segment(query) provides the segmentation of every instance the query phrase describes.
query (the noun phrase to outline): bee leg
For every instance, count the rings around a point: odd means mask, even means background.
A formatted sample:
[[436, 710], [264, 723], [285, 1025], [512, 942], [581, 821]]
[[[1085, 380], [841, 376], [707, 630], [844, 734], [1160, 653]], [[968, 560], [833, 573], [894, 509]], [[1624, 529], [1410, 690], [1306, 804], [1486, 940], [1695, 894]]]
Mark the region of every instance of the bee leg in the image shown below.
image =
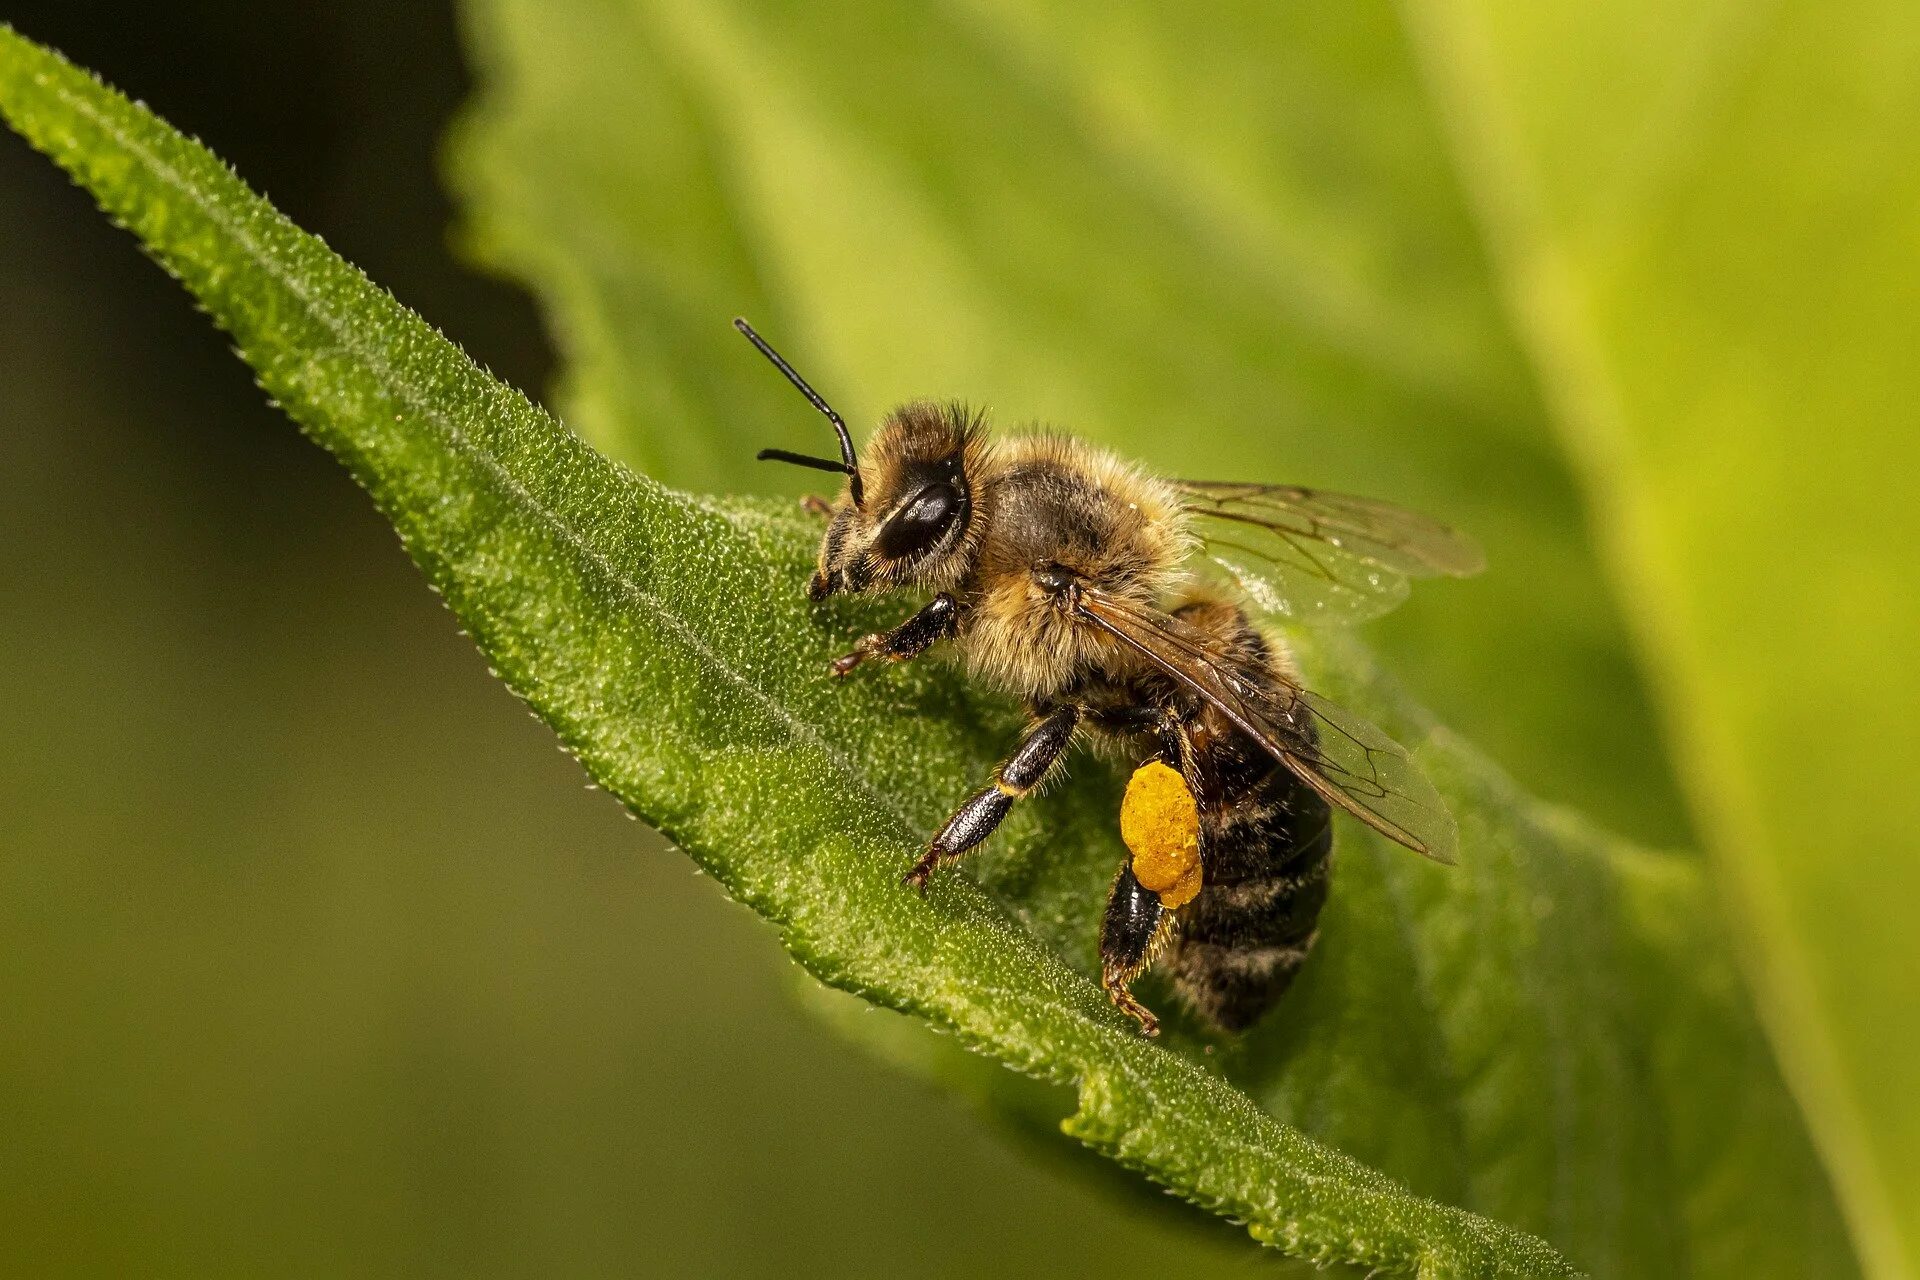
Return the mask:
[[1145, 972], [1172, 935], [1175, 915], [1164, 907], [1158, 894], [1140, 884], [1129, 864], [1124, 864], [1112, 888], [1102, 923], [1099, 946], [1102, 969], [1102, 986], [1118, 1009], [1138, 1020], [1143, 1036], [1157, 1036], [1160, 1024], [1154, 1014], [1129, 993], [1128, 986]]
[[811, 515], [824, 517], [832, 515], [833, 511], [832, 505], [825, 499], [817, 495], [811, 494], [802, 497], [799, 504], [803, 512]]
[[907, 660], [923, 652], [934, 643], [953, 634], [956, 628], [960, 610], [957, 602], [950, 594], [942, 592], [904, 622], [887, 632], [870, 634], [860, 640], [853, 651], [835, 660], [829, 669], [835, 677], [845, 677], [869, 657], [876, 657], [895, 662]]
[[924, 892], [929, 878], [938, 865], [957, 858], [981, 843], [999, 826], [1017, 800], [1040, 785], [1069, 745], [1082, 717], [1078, 707], [1062, 706], [1045, 713], [1034, 721], [1011, 756], [998, 769], [993, 783], [974, 794], [947, 821], [917, 864], [903, 877], [903, 883]]

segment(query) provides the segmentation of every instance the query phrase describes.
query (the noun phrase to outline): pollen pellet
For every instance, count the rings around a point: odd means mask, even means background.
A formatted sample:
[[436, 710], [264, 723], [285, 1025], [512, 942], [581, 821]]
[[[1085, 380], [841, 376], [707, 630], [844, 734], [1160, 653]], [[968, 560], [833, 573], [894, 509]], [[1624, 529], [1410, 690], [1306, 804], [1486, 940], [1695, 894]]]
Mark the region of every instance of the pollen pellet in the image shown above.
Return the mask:
[[1164, 763], [1153, 760], [1137, 769], [1130, 780], [1121, 805], [1120, 823], [1122, 838], [1132, 854], [1131, 869], [1142, 886], [1158, 894], [1164, 907], [1171, 909], [1185, 905], [1198, 894], [1202, 881], [1197, 804], [1181, 773]]

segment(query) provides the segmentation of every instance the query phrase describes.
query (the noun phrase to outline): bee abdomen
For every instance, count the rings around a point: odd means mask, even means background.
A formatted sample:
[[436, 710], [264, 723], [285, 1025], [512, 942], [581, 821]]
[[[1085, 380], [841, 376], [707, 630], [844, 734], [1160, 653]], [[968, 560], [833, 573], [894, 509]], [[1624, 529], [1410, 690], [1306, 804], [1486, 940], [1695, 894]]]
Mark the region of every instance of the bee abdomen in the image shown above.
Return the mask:
[[1182, 999], [1200, 1015], [1227, 1031], [1240, 1031], [1258, 1020], [1287, 990], [1312, 947], [1331, 874], [1331, 828], [1326, 803], [1277, 765], [1248, 795], [1223, 797], [1225, 803], [1202, 816], [1202, 847], [1206, 870], [1205, 888], [1180, 914], [1178, 941], [1165, 967]]

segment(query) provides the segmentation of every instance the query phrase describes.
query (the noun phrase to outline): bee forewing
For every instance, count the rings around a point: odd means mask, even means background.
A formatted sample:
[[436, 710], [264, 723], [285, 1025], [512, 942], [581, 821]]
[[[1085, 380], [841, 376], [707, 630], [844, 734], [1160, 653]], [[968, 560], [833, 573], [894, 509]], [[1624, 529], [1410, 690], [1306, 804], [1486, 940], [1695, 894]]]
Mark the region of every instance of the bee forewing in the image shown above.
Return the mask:
[[1284, 679], [1278, 672], [1223, 651], [1204, 633], [1169, 614], [1092, 589], [1080, 591], [1079, 614], [1207, 702], [1325, 798], [1393, 840], [1439, 862], [1455, 861], [1457, 829], [1447, 806], [1402, 747], [1366, 720]]
[[1473, 540], [1430, 518], [1378, 500], [1293, 486], [1178, 480], [1184, 508], [1204, 543], [1202, 569], [1231, 580], [1257, 608], [1281, 620], [1309, 624], [1352, 624], [1388, 613], [1407, 596], [1409, 577], [1468, 576], [1484, 568], [1484, 557]]
[[1457, 861], [1457, 825], [1444, 800], [1414, 762], [1407, 750], [1365, 719], [1305, 689], [1297, 691], [1298, 700], [1318, 724], [1315, 752], [1305, 759], [1289, 757], [1305, 780], [1325, 797], [1395, 841], [1438, 862], [1451, 865]]

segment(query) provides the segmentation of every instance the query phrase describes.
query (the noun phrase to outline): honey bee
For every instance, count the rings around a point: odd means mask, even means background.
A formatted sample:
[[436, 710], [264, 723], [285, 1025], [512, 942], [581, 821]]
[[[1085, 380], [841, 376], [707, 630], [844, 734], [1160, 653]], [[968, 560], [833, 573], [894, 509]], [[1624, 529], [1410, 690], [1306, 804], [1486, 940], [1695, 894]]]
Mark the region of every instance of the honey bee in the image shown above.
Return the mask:
[[911, 589], [932, 597], [892, 630], [865, 636], [830, 668], [843, 678], [867, 661], [905, 662], [948, 640], [972, 675], [1022, 700], [1031, 724], [989, 782], [960, 804], [903, 880], [922, 892], [935, 871], [981, 845], [1021, 798], [1040, 788], [1078, 736], [1101, 737], [1140, 762], [1122, 806], [1121, 829], [1132, 855], [1114, 879], [1099, 934], [1103, 989], [1151, 1037], [1159, 1023], [1129, 987], [1159, 960], [1185, 1006], [1223, 1032], [1246, 1029], [1282, 996], [1312, 948], [1331, 873], [1333, 805], [1427, 858], [1452, 862], [1457, 831], [1445, 804], [1400, 746], [1364, 720], [1305, 689], [1287, 647], [1263, 622], [1357, 621], [1388, 611], [1406, 595], [1409, 577], [1475, 574], [1484, 564], [1475, 544], [1441, 524], [1379, 501], [1285, 485], [1167, 480], [1071, 436], [1039, 432], [990, 437], [983, 415], [956, 404], [909, 402], [887, 415], [858, 458], [844, 419], [743, 319], [734, 324], [833, 425], [838, 460], [767, 448], [757, 456], [844, 475], [839, 496], [806, 504], [828, 520], [808, 597]]

